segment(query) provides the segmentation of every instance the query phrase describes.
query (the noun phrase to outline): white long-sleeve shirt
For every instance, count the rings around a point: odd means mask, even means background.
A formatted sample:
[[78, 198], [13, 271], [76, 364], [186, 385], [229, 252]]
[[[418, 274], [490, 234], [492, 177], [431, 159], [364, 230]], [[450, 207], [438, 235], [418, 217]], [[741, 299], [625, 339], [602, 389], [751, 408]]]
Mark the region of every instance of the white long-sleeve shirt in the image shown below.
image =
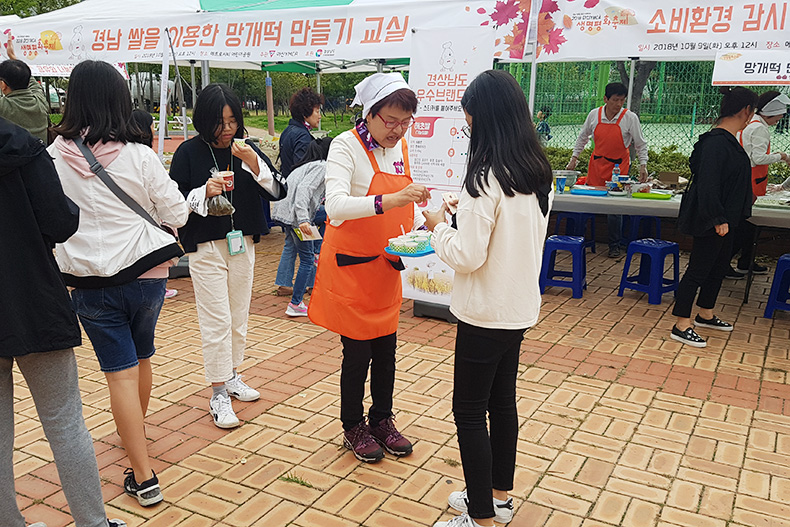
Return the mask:
[[[627, 112], [626, 113], [619, 125], [621, 130], [624, 145], [627, 149], [633, 140], [639, 161], [640, 165], [646, 165], [648, 160], [648, 145], [641, 129], [641, 124], [637, 115], [623, 108], [611, 120], [607, 119], [605, 111], [601, 112], [601, 123], [608, 124], [615, 124], [623, 112]], [[572, 155], [576, 157], [580, 154], [593, 135], [595, 129], [598, 124], [598, 114], [599, 108], [595, 108], [588, 115], [583, 125], [580, 133], [574, 146]]]
[[767, 154], [768, 146], [769, 148], [771, 131], [769, 126], [761, 116], [755, 115], [753, 119], [742, 132], [741, 137], [741, 141], [744, 149], [749, 156], [752, 168], [759, 165], [767, 165], [781, 161], [781, 156], [779, 152]]
[[[488, 176], [489, 185], [478, 198], [471, 197], [464, 189], [460, 194], [456, 218], [458, 226], [457, 230], [444, 223], [437, 225], [433, 231], [432, 244], [438, 256], [456, 271], [451, 299], [450, 310], [459, 320], [475, 326], [492, 329], [525, 329], [534, 325], [538, 320], [541, 302], [539, 283], [543, 246], [549, 217], [542, 214], [536, 195], [516, 194], [512, 197], [506, 196], [493, 175]], [[553, 191], [549, 198], [549, 207], [553, 201]]]
[[[367, 194], [374, 175], [374, 171], [365, 149], [353, 132], [349, 130], [340, 134], [332, 141], [328, 155], [326, 171], [326, 192], [325, 207], [332, 226], [340, 226], [343, 221], [375, 216], [375, 196]], [[395, 148], [377, 147], [372, 151], [381, 171], [395, 174], [405, 163], [400, 142]], [[415, 203], [414, 222], [413, 228], [417, 228], [425, 222]]]

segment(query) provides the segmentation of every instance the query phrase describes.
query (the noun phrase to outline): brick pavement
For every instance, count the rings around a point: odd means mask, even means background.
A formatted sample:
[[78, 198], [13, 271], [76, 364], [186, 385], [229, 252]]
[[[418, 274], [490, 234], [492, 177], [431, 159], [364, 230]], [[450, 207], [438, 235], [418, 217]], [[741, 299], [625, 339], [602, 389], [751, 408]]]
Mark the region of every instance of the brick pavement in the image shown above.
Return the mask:
[[[597, 253], [588, 263], [589, 288], [582, 299], [571, 299], [569, 289], [548, 289], [540, 323], [527, 333], [523, 346], [517, 393], [521, 427], [514, 494], [517, 511], [511, 527], [590, 527], [621, 526], [699, 527], [790, 526], [790, 312], [777, 312], [773, 321], [760, 317], [771, 277], [757, 277], [749, 306], [740, 306], [743, 282], [726, 281], [720, 298], [721, 312], [737, 326], [732, 335], [701, 332], [710, 338], [708, 349], [689, 348], [667, 338], [673, 320], [667, 295], [661, 306], [651, 306], [640, 292], [615, 296], [622, 264]], [[446, 495], [464, 486], [451, 412], [453, 326], [438, 320], [413, 318], [410, 301], [404, 302], [400, 327], [395, 401], [399, 428], [416, 443], [413, 456], [372, 465], [359, 464], [340, 444], [339, 392], [340, 338], [302, 319], [293, 320], [283, 315], [288, 299], [274, 296], [273, 280], [283, 236], [275, 232], [256, 247], [257, 260], [247, 357], [241, 369], [247, 382], [263, 393], [260, 402], [233, 403], [244, 426], [229, 432], [215, 428], [206, 409], [210, 391], [203, 379], [199, 334], [190, 279], [170, 281], [180, 294], [165, 303], [158, 329], [153, 392], [147, 424], [150, 451], [164, 490], [165, 502], [147, 510], [121, 492], [122, 472], [127, 465], [109, 410], [109, 394], [88, 341], [77, 350], [85, 418], [93, 436], [109, 515], [125, 519], [131, 526], [380, 527], [425, 526], [447, 517]], [[14, 455], [18, 501], [29, 523], [43, 520], [51, 527], [72, 525], [52, 457], [21, 374], [15, 373], [16, 450]]]

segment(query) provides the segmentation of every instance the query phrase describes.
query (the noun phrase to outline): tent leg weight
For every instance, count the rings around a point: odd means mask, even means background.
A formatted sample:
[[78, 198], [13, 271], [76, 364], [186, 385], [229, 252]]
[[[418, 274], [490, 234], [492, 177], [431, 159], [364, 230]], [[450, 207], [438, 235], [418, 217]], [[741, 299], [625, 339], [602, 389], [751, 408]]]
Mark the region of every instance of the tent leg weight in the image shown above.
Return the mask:
[[424, 301], [414, 300], [413, 305], [413, 312], [415, 317], [428, 317], [441, 319], [454, 324], [458, 322], [457, 318], [451, 313], [448, 306]]

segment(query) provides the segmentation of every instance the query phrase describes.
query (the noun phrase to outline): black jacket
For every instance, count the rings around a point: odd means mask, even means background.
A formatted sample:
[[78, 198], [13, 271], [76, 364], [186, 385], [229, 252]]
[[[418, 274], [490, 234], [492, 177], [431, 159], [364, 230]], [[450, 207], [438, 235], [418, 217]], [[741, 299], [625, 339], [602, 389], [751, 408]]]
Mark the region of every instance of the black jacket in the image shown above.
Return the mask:
[[70, 348], [81, 345], [81, 335], [75, 314], [72, 309], [69, 296], [52, 252], [55, 243], [63, 242], [77, 231], [79, 220], [79, 209], [64, 194], [57, 174], [43, 142], [29, 134], [26, 130], [0, 118], [0, 248], [0, 275], [3, 281], [3, 290], [0, 296], [0, 357], [9, 357]]
[[[232, 168], [235, 173], [234, 182], [234, 190], [224, 193], [234, 206], [233, 228], [231, 222], [231, 216], [211, 216], [203, 217], [195, 213], [190, 214], [187, 224], [178, 230], [180, 239], [186, 253], [195, 252], [199, 243], [225, 239], [227, 233], [234, 229], [242, 231], [244, 235], [251, 235], [255, 244], [259, 241], [264, 219], [261, 197], [268, 201], [276, 201], [285, 197], [286, 191], [284, 184], [279, 196], [273, 197], [254, 180], [254, 175], [243, 169], [241, 160], [233, 156]], [[211, 175], [210, 170], [215, 168], [214, 157], [221, 172], [230, 169], [231, 161], [230, 148], [217, 149], [209, 146], [201, 137], [197, 136], [186, 141], [178, 147], [171, 162], [170, 177], [177, 182], [182, 193], [187, 196], [190, 191], [205, 184]], [[265, 155], [251, 141], [247, 142], [267, 164], [277, 180], [281, 180], [279, 174]]]
[[692, 174], [685, 194], [681, 203], [678, 219], [678, 227], [681, 232], [694, 236], [705, 236], [715, 234], [715, 226], [727, 223], [730, 231], [734, 230], [742, 221], [751, 216], [751, 207], [753, 199], [751, 187], [751, 167], [749, 157], [734, 136], [724, 129], [715, 128], [701, 136], [695, 146], [689, 161]]
[[281, 135], [279, 142], [281, 167], [281, 172], [284, 177], [288, 177], [293, 168], [304, 156], [309, 145], [314, 139], [304, 124], [292, 118], [286, 128]]

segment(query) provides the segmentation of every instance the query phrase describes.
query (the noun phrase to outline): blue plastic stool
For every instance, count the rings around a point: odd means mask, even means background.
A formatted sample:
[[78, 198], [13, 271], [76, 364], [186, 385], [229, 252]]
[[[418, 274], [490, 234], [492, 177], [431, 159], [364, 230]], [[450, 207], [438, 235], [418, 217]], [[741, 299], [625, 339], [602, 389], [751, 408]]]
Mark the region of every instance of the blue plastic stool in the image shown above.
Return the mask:
[[[629, 244], [619, 289], [618, 296], [622, 297], [624, 289], [627, 288], [648, 293], [648, 300], [650, 304], [661, 304], [662, 294], [676, 290], [679, 283], [679, 247], [677, 243], [657, 239], [647, 238], [634, 241]], [[664, 279], [664, 268], [665, 258], [670, 254], [674, 256], [674, 279]], [[630, 276], [628, 274], [632, 257], [637, 253], [641, 254], [640, 259], [640, 268], [638, 274]]]
[[[629, 243], [638, 239], [647, 238], [661, 239], [661, 222], [659, 217], [654, 216], [630, 215], [629, 231], [626, 240]], [[655, 235], [651, 232], [655, 226]]]
[[[545, 245], [539, 282], [541, 294], [543, 294], [547, 286], [571, 287], [573, 298], [581, 298], [583, 289], [587, 289], [586, 276], [586, 262], [585, 241], [583, 237], [579, 236], [553, 235], [547, 238]], [[560, 250], [569, 251], [572, 256], [572, 271], [561, 271], [555, 269], [556, 252]], [[570, 277], [572, 280], [555, 280], [554, 277]]]
[[790, 252], [779, 258], [774, 275], [770, 293], [768, 298], [764, 315], [765, 318], [772, 318], [774, 310], [778, 309], [781, 310], [790, 311]]
[[[556, 219], [554, 235], [559, 234], [560, 225], [562, 220], [565, 219], [565, 235], [585, 237], [584, 246], [590, 248], [592, 253], [596, 253], [595, 242], [596, 237], [595, 222], [595, 215], [587, 213], [565, 212], [559, 212]], [[587, 239], [587, 226], [589, 222], [590, 228], [590, 237]]]

